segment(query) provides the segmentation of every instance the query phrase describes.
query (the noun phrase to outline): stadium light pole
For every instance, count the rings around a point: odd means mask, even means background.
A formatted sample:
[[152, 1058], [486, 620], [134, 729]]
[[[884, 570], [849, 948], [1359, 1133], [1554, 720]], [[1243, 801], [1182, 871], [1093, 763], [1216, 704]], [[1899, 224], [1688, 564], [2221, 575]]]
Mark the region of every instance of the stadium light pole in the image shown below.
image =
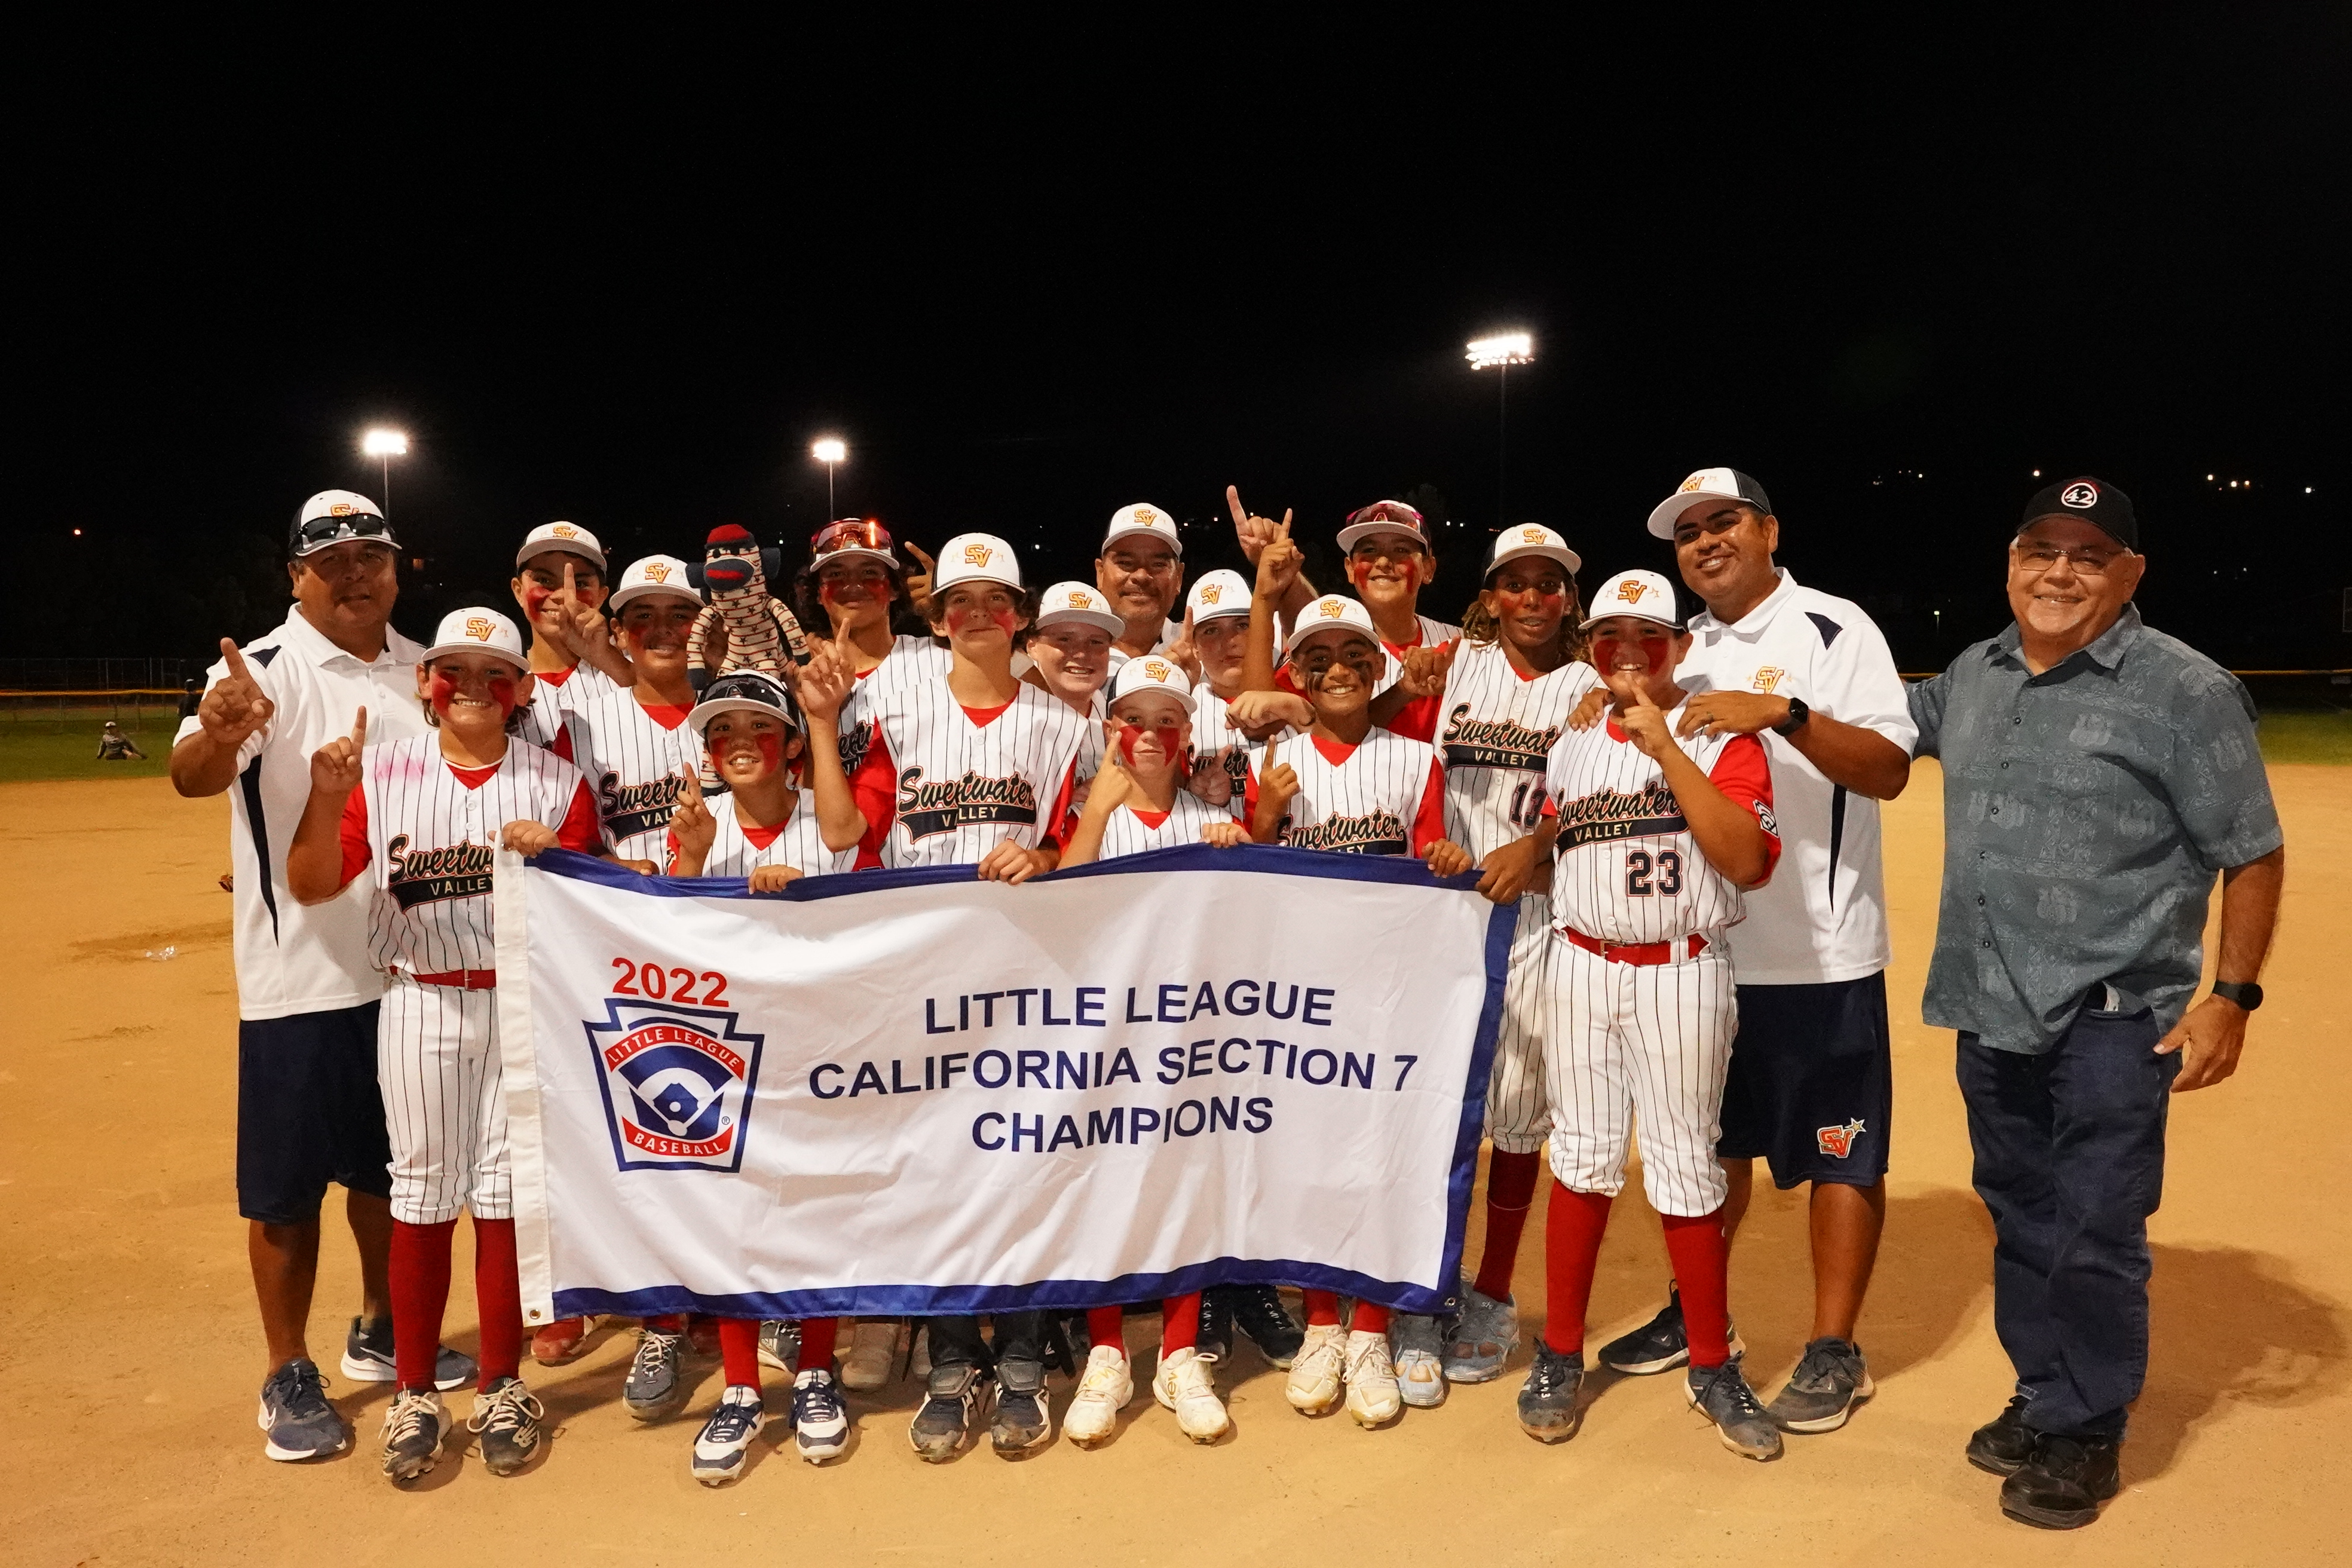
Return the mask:
[[1534, 358], [1531, 335], [1524, 331], [1490, 335], [1468, 342], [1465, 357], [1473, 370], [1495, 368], [1498, 376], [1498, 528], [1506, 524], [1507, 372], [1511, 366], [1531, 363]]
[[408, 439], [404, 433], [387, 427], [374, 427], [366, 431], [362, 438], [361, 448], [363, 455], [375, 458], [380, 461], [384, 514], [388, 520], [390, 513], [389, 464], [393, 458], [405, 456], [408, 451]]
[[839, 438], [828, 437], [815, 440], [811, 448], [813, 458], [826, 466], [828, 477], [828, 507], [824, 522], [829, 525], [834, 520], [835, 503], [835, 471], [837, 465], [845, 459], [847, 453], [845, 443]]

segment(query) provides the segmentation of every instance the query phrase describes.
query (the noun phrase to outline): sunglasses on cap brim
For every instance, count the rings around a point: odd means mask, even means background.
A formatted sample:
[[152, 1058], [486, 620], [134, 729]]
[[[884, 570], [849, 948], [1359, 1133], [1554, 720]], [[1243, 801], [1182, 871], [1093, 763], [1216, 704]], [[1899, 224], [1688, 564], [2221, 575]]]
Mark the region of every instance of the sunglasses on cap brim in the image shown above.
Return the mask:
[[299, 525], [296, 531], [297, 554], [305, 554], [334, 543], [352, 540], [392, 543], [388, 522], [381, 514], [352, 513], [347, 515], [318, 518]]
[[847, 520], [831, 524], [817, 532], [812, 540], [812, 552], [818, 556], [846, 548], [859, 547], [886, 552], [891, 550], [893, 542], [889, 531], [877, 521]]

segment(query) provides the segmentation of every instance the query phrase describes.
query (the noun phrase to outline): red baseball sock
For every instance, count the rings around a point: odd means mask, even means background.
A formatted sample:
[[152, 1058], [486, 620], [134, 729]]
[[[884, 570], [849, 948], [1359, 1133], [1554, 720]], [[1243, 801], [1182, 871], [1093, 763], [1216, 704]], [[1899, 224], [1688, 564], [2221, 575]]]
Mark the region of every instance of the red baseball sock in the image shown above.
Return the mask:
[[1387, 1306], [1359, 1300], [1356, 1305], [1349, 1331], [1371, 1333], [1385, 1333], [1390, 1326], [1390, 1310]]
[[394, 1220], [389, 1267], [398, 1387], [409, 1390], [432, 1389], [450, 1281], [455, 1220], [434, 1225], [417, 1225]]
[[1496, 1148], [1490, 1153], [1484, 1251], [1475, 1285], [1483, 1294], [1498, 1300], [1509, 1298], [1517, 1251], [1538, 1179], [1540, 1157], [1538, 1152], [1513, 1152]]
[[1582, 1351], [1586, 1316], [1598, 1255], [1612, 1201], [1611, 1194], [1572, 1191], [1555, 1180], [1548, 1207], [1545, 1265], [1547, 1298], [1546, 1344], [1560, 1354], [1576, 1354]]
[[1163, 1331], [1161, 1351], [1163, 1356], [1177, 1350], [1196, 1347], [1201, 1293], [1197, 1291], [1164, 1299], [1162, 1302]]
[[1307, 1326], [1337, 1326], [1339, 1322], [1339, 1300], [1335, 1292], [1306, 1289], [1302, 1293]]
[[723, 1362], [725, 1382], [729, 1386], [741, 1385], [758, 1388], [761, 1385], [758, 1347], [761, 1321], [755, 1319], [721, 1318], [716, 1322]]
[[648, 1316], [642, 1321], [645, 1328], [653, 1331], [674, 1334], [686, 1332], [686, 1313]]
[[833, 1371], [839, 1318], [826, 1317], [804, 1320], [801, 1323], [800, 1349], [797, 1363], [798, 1369]]
[[1093, 1346], [1108, 1345], [1118, 1349], [1125, 1354], [1123, 1333], [1124, 1310], [1118, 1305], [1089, 1309], [1087, 1315], [1088, 1340]]
[[1723, 1230], [1721, 1208], [1701, 1216], [1661, 1215], [1664, 1236], [1681, 1300], [1692, 1366], [1704, 1369], [1719, 1366], [1729, 1357], [1727, 1270], [1727, 1246]]
[[518, 1375], [523, 1343], [515, 1225], [513, 1220], [474, 1218], [473, 1225], [476, 1249], [475, 1288], [480, 1329], [479, 1388], [488, 1391], [498, 1379]]

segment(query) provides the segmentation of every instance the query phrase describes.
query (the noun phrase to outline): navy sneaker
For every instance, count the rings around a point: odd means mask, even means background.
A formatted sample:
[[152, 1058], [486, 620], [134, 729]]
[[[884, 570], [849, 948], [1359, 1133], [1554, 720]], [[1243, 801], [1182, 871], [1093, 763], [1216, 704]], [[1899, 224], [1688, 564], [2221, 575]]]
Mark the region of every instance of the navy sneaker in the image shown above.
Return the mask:
[[477, 1437], [479, 1453], [488, 1473], [503, 1478], [520, 1471], [537, 1450], [544, 1434], [544, 1409], [519, 1377], [509, 1375], [498, 1379], [489, 1390], [478, 1392], [467, 1426]]
[[1690, 1405], [1703, 1413], [1716, 1426], [1724, 1447], [1743, 1457], [1762, 1461], [1780, 1457], [1783, 1447], [1780, 1432], [1745, 1379], [1741, 1356], [1736, 1353], [1716, 1369], [1689, 1368], [1685, 1394]]
[[998, 1367], [998, 1403], [991, 1434], [992, 1446], [1000, 1454], [1015, 1455], [1037, 1448], [1050, 1442], [1053, 1434], [1044, 1363], [1023, 1359], [1006, 1359]]
[[399, 1390], [386, 1410], [382, 1428], [382, 1473], [396, 1483], [406, 1483], [433, 1469], [452, 1423], [436, 1390]]
[[[396, 1383], [397, 1375], [392, 1321], [387, 1318], [371, 1321], [353, 1317], [340, 1365], [343, 1375], [355, 1381], [372, 1383]], [[434, 1373], [434, 1387], [444, 1392], [476, 1384], [479, 1366], [473, 1357], [444, 1345], [438, 1349]]]
[[943, 1463], [959, 1454], [976, 1418], [984, 1415], [994, 1384], [980, 1368], [965, 1363], [933, 1365], [928, 1373], [926, 1396], [909, 1426], [909, 1442], [925, 1462]]
[[1545, 1443], [1563, 1442], [1574, 1435], [1580, 1420], [1579, 1395], [1585, 1370], [1582, 1352], [1559, 1353], [1538, 1336], [1532, 1364], [1517, 1399], [1518, 1423], [1528, 1436]]
[[681, 1374], [680, 1364], [684, 1333], [663, 1332], [648, 1327], [640, 1329], [639, 1342], [624, 1384], [624, 1405], [628, 1414], [640, 1421], [663, 1421], [684, 1407], [689, 1391]]
[[1273, 1367], [1288, 1369], [1304, 1343], [1304, 1330], [1284, 1304], [1276, 1287], [1267, 1283], [1226, 1288], [1227, 1305], [1233, 1321]]
[[313, 1362], [299, 1357], [276, 1369], [266, 1380], [261, 1391], [257, 1424], [266, 1435], [265, 1455], [274, 1460], [292, 1462], [330, 1456], [346, 1447], [351, 1438], [341, 1416], [324, 1396], [323, 1377]]

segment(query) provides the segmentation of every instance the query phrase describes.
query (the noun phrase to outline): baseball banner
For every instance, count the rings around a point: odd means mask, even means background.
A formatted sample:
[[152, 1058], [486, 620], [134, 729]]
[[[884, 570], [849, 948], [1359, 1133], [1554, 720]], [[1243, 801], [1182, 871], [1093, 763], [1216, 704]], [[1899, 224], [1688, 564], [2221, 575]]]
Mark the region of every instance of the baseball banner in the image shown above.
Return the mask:
[[1328, 1289], [1410, 1310], [1433, 1311], [1454, 1291], [1515, 916], [1409, 859], [1197, 846], [1098, 862], [1014, 889], [977, 879], [967, 867], [803, 879], [782, 894], [751, 897], [744, 882], [646, 879], [567, 851], [499, 857], [496, 877], [499, 1019], [526, 1318], [699, 1310], [757, 1319], [1083, 1308], [1251, 1280]]

